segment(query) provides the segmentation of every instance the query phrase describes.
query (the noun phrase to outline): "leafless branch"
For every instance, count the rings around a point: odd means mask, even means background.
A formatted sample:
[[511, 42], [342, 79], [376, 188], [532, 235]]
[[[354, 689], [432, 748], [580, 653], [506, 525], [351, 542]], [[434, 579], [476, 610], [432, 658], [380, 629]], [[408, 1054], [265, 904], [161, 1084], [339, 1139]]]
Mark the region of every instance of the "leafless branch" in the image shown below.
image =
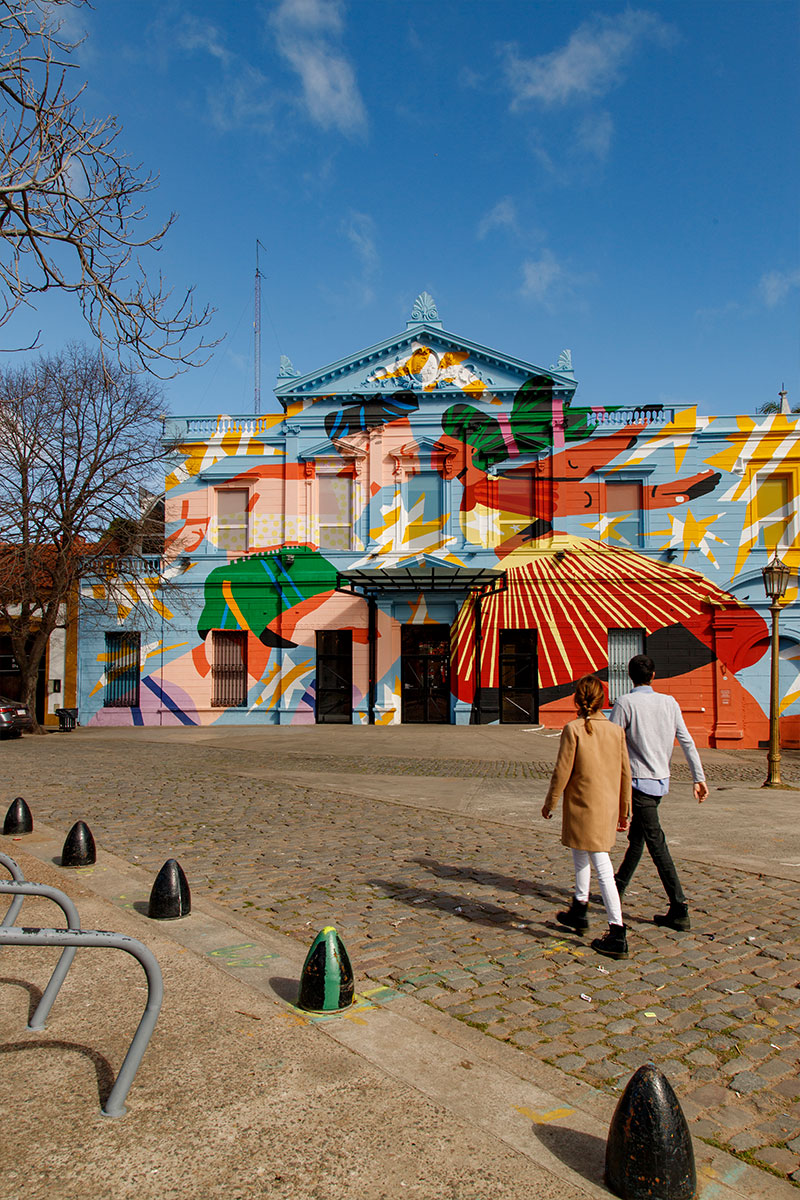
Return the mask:
[[8, 631], [30, 697], [35, 690], [36, 670], [48, 639], [67, 606], [76, 604], [79, 585], [87, 576], [113, 579], [121, 595], [148, 586], [153, 567], [132, 553], [135, 533], [153, 538], [155, 526], [141, 528], [141, 489], [158, 478], [156, 467], [163, 457], [161, 441], [163, 402], [158, 381], [103, 359], [102, 353], [75, 344], [61, 354], [0, 372], [0, 622]]
[[211, 316], [210, 308], [195, 309], [192, 289], [177, 297], [140, 257], [141, 252], [159, 251], [176, 214], [154, 230], [148, 227], [145, 200], [158, 182], [118, 148], [120, 128], [115, 117], [89, 119], [78, 104], [85, 86], [72, 81], [77, 68], [70, 58], [75, 47], [60, 36], [57, 8], [80, 7], [85, 0], [60, 0], [60, 4], [42, 4], [35, 0], [0, 0], [0, 326], [6, 323], [21, 304], [31, 304], [33, 296], [53, 288], [76, 295], [86, 321], [102, 345], [127, 350], [143, 368], [160, 377], [201, 362], [213, 343], [203, 341], [203, 330]]

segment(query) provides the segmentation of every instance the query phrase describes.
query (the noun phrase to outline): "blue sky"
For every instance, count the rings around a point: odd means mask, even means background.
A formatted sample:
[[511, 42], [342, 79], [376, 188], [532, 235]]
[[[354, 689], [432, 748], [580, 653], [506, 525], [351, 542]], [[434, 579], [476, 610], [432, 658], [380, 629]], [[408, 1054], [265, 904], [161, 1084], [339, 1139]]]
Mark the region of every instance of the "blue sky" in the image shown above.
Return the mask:
[[[569, 346], [583, 403], [687, 402], [708, 414], [753, 411], [786, 383], [792, 403], [800, 404], [798, 192], [798, 4], [793, 0], [675, 0], [654, 4], [552, 0], [279, 0], [273, 3], [127, 0], [80, 13], [88, 37], [77, 53], [89, 80], [83, 103], [92, 115], [117, 114], [124, 129], [119, 142], [161, 180], [148, 202], [154, 223], [178, 213], [157, 264], [176, 291], [194, 284], [198, 300], [216, 308], [212, 334], [225, 337], [208, 365], [164, 384], [168, 405], [178, 413], [252, 412], [255, 240], [262, 241], [262, 412], [278, 408], [272, 391], [281, 352], [304, 374], [403, 329], [418, 292], [432, 292], [446, 330], [547, 368]], [[40, 325], [45, 351], [85, 334], [70, 302], [47, 298], [37, 314], [22, 314], [5, 332], [17, 344]]]

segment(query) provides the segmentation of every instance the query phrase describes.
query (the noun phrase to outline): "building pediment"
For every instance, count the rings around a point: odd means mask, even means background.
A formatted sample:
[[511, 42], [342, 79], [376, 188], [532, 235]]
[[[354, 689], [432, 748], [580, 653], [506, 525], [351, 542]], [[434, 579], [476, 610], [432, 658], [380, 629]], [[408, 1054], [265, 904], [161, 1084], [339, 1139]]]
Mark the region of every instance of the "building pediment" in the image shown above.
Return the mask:
[[549, 375], [567, 400], [577, 387], [571, 368], [571, 360], [563, 354], [556, 369], [516, 359], [447, 332], [430, 316], [430, 306], [422, 306], [420, 320], [412, 320], [405, 331], [310, 374], [284, 378], [274, 390], [284, 407], [291, 401], [316, 396], [373, 396], [402, 391], [446, 397], [449, 404], [459, 394], [474, 401], [493, 396], [512, 396], [532, 376]]

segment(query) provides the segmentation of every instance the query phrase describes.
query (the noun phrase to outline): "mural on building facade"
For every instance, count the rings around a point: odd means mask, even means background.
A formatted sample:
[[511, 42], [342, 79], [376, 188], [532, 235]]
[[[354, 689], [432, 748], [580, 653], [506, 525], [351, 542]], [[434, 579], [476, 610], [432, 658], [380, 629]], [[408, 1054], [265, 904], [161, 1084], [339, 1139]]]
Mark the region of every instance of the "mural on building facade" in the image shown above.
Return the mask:
[[[103, 632], [84, 635], [82, 719], [97, 722], [313, 722], [335, 708], [327, 702], [337, 687], [343, 697], [334, 719], [392, 724], [404, 719], [405, 691], [429, 688], [433, 670], [450, 678], [447, 721], [528, 720], [559, 726], [569, 717], [573, 680], [591, 670], [617, 688], [620, 656], [639, 640], [657, 662], [661, 683], [679, 697], [700, 744], [752, 745], [767, 735], [768, 639], [760, 568], [776, 547], [795, 569], [800, 559], [800, 440], [797, 419], [785, 414], [706, 418], [693, 407], [580, 405], [568, 351], [549, 372], [444, 333], [429, 296], [405, 333], [312, 376], [284, 375], [276, 390], [285, 411], [261, 418], [189, 418], [173, 423], [178, 442], [167, 476], [167, 557], [149, 595], [129, 597]], [[141, 630], [141, 677], [135, 704], [108, 703], [103, 694], [114, 629]], [[796, 574], [785, 607], [781, 678], [785, 744], [800, 744], [800, 630], [793, 624]], [[426, 646], [402, 632], [410, 626], [430, 626]], [[109, 596], [98, 583], [92, 595], [99, 602]], [[421, 570], [431, 586], [415, 586]]]

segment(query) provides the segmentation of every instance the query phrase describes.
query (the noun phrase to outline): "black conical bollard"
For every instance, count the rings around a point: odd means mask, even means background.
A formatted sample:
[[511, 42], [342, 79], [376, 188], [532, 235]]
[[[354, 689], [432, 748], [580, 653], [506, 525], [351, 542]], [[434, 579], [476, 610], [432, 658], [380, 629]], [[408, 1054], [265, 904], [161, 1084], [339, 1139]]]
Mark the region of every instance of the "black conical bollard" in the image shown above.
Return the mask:
[[605, 1169], [607, 1186], [618, 1196], [626, 1200], [694, 1200], [697, 1186], [693, 1147], [686, 1120], [675, 1093], [665, 1075], [649, 1062], [638, 1069], [628, 1083], [612, 1118], [607, 1141]]
[[31, 811], [25, 800], [21, 797], [17, 797], [12, 802], [7, 812], [4, 823], [3, 830], [3, 835], [18, 835], [33, 832], [33, 820]]
[[346, 950], [334, 927], [326, 927], [317, 934], [308, 953], [302, 970], [298, 1007], [314, 1012], [338, 1011], [352, 1004], [354, 996], [354, 984], [352, 967]]
[[96, 861], [96, 850], [94, 838], [87, 824], [80, 820], [73, 825], [66, 838], [62, 850], [61, 863], [62, 867], [72, 867], [77, 868], [93, 865]]
[[191, 911], [191, 894], [186, 876], [178, 861], [173, 858], [166, 861], [159, 872], [152, 887], [149, 901], [148, 916], [153, 919], [174, 919], [189, 915]]

